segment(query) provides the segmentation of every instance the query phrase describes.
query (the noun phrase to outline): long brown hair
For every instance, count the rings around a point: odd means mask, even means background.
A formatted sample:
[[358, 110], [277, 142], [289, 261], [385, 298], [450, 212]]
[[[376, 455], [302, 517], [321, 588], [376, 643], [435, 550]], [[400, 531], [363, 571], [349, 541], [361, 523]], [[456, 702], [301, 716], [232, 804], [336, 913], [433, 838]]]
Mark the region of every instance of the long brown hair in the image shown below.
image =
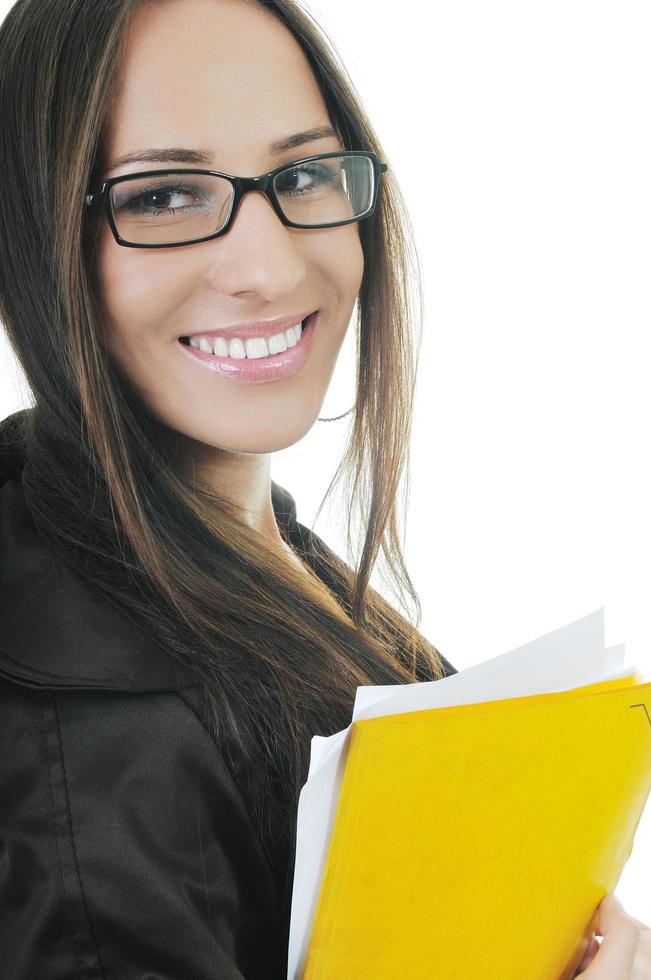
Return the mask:
[[[348, 446], [319, 508], [338, 484], [346, 488], [348, 551], [359, 556], [354, 569], [315, 537], [280, 532], [314, 575], [305, 575], [288, 561], [282, 549], [236, 517], [226, 500], [193, 484], [178, 464], [174, 434], [158, 421], [123, 382], [107, 354], [84, 201], [102, 167], [103, 137], [124, 31], [141, 0], [17, 0], [0, 27], [0, 314], [35, 401], [24, 415], [24, 495], [34, 523], [81, 578], [108, 597], [182, 663], [196, 671], [204, 696], [205, 722], [221, 746], [245, 746], [265, 793], [286, 794], [288, 826], [308, 767], [311, 735], [332, 733], [348, 726], [357, 685], [435, 679], [445, 674], [437, 649], [419, 633], [420, 604], [404, 564], [398, 522], [398, 497], [407, 488], [409, 443], [422, 310], [420, 278], [410, 222], [389, 166], [374, 215], [359, 224], [365, 267], [357, 304], [357, 398]], [[346, 72], [319, 28], [295, 0], [268, 0], [261, 5], [282, 21], [300, 43], [321, 89], [332, 124], [346, 149], [367, 148], [387, 158]], [[378, 558], [384, 558], [403, 615], [368, 584]], [[416, 605], [410, 615], [405, 595]]]

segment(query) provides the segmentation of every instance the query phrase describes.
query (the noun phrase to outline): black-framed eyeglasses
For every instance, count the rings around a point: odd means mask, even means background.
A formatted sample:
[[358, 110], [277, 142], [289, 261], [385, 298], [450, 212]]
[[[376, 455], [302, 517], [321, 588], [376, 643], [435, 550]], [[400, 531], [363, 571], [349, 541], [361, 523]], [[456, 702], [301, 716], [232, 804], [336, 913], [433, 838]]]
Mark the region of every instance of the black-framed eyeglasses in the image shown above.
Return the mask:
[[381, 175], [388, 170], [387, 164], [380, 162], [375, 152], [352, 150], [319, 154], [293, 161], [257, 177], [243, 178], [220, 172], [200, 169], [176, 169], [152, 170], [109, 178], [96, 193], [86, 195], [85, 202], [89, 209], [104, 210], [117, 243], [125, 247], [158, 248], [195, 244], [226, 234], [231, 226], [243, 195], [254, 190], [264, 192], [284, 225], [296, 228], [327, 228], [357, 222], [371, 215], [376, 207]]

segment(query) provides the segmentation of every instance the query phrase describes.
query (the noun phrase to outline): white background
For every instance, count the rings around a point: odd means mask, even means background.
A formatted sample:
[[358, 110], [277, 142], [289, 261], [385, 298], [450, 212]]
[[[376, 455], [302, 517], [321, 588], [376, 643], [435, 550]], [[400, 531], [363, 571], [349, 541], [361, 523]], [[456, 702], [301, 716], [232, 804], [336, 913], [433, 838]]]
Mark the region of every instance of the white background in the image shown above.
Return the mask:
[[[625, 642], [628, 656], [651, 681], [651, 544], [649, 442], [650, 397], [649, 374], [651, 219], [651, 139], [649, 132], [651, 9], [647, 2], [451, 2], [426, 4], [323, 0], [304, 5], [334, 42], [380, 136], [390, 168], [400, 183], [414, 225], [424, 282], [426, 308], [411, 454], [411, 489], [406, 520], [406, 562], [424, 608], [420, 629], [458, 669], [500, 654], [605, 605], [607, 644]], [[343, 448], [349, 417], [337, 422], [317, 423], [302, 441], [274, 456], [272, 477], [294, 495], [300, 521], [310, 526]], [[634, 849], [616, 890], [627, 911], [651, 925], [651, 887], [644, 869], [651, 866], [651, 803], [638, 828]], [[321, 416], [338, 415], [353, 404], [352, 339], [344, 346]], [[2, 335], [0, 417], [28, 404], [30, 399]], [[314, 529], [343, 555], [343, 537], [334, 505], [323, 512]]]

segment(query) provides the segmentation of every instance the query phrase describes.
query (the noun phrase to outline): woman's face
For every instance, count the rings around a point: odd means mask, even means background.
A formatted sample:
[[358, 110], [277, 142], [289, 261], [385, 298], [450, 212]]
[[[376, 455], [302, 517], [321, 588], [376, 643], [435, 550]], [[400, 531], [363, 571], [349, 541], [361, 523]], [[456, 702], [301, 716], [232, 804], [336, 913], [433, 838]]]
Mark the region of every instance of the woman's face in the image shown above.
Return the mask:
[[[109, 347], [115, 363], [156, 417], [187, 438], [195, 456], [208, 464], [231, 453], [269, 453], [295, 443], [311, 428], [321, 408], [350, 319], [364, 271], [358, 224], [322, 229], [294, 229], [283, 225], [264, 196], [254, 191], [243, 198], [230, 231], [222, 237], [189, 246], [151, 249], [118, 246], [104, 217], [97, 238], [97, 268], [101, 301], [107, 317]], [[291, 33], [268, 12], [240, 0], [167, 0], [138, 7], [124, 44], [124, 59], [107, 136], [107, 167], [123, 155], [156, 147], [201, 150], [211, 158], [206, 163], [136, 162], [106, 169], [103, 178], [147, 170], [197, 166], [240, 176], [254, 176], [308, 155], [344, 149], [336, 136], [328, 136], [273, 154], [269, 144], [301, 131], [330, 126], [325, 104], [303, 53]], [[319, 310], [309, 356], [296, 373], [266, 382], [243, 382], [216, 372], [179, 342], [180, 337], [232, 328], [252, 322]]]

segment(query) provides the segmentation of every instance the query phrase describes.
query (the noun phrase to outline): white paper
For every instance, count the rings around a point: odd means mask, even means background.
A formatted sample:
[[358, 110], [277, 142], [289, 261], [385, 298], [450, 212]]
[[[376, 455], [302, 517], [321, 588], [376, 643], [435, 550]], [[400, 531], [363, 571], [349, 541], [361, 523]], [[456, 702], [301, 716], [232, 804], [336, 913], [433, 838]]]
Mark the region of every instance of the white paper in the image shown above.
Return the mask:
[[328, 737], [312, 737], [309, 773], [298, 800], [296, 856], [292, 897], [287, 980], [301, 979], [340, 794], [352, 722], [362, 719], [419, 710], [564, 691], [614, 678], [638, 674], [638, 681], [642, 680], [635, 666], [625, 666], [623, 644], [604, 648], [604, 606], [592, 613], [511, 651], [436, 681], [409, 684], [361, 686], [357, 688], [351, 723], [346, 729]]

